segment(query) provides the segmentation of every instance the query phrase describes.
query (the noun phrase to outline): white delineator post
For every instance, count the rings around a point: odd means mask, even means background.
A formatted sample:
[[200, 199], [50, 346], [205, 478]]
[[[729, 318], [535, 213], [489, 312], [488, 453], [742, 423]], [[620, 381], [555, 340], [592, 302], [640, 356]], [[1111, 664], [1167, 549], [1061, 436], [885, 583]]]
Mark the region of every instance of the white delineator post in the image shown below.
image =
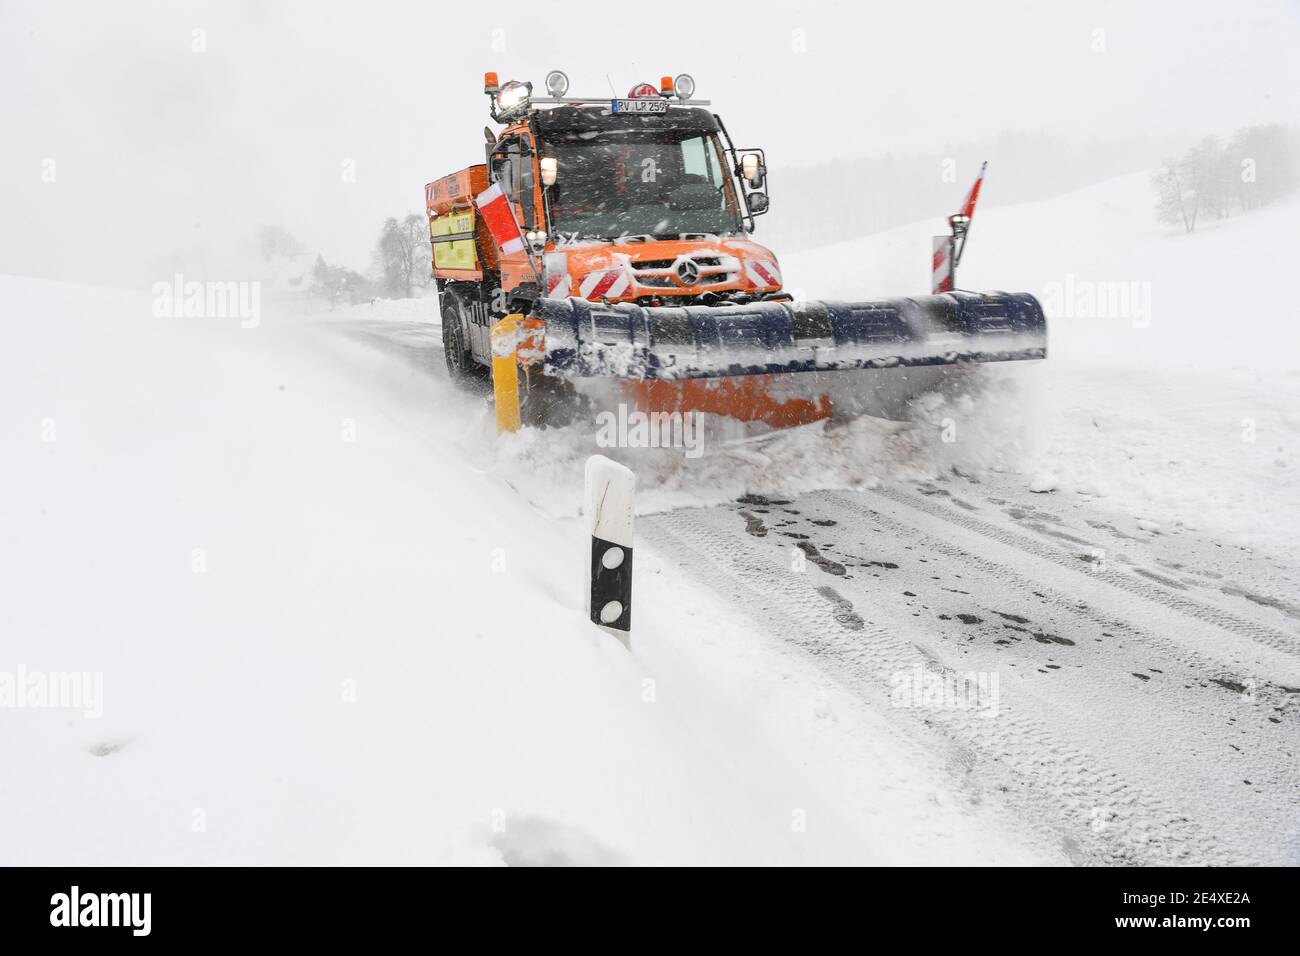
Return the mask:
[[591, 541], [588, 585], [586, 591], [586, 607], [590, 621], [603, 627], [624, 632], [630, 631], [632, 586], [634, 473], [630, 469], [603, 456], [597, 455], [589, 458], [585, 468], [585, 518]]

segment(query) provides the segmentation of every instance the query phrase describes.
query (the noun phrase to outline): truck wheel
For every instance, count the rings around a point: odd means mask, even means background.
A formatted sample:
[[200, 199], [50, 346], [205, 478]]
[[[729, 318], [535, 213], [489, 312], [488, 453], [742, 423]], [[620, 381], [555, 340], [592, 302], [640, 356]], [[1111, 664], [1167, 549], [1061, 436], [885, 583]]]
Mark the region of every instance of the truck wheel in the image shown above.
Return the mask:
[[474, 361], [465, 341], [465, 321], [460, 301], [454, 293], [444, 292], [442, 296], [442, 335], [446, 364], [449, 377], [456, 385], [466, 387], [474, 380], [481, 378], [481, 370]]

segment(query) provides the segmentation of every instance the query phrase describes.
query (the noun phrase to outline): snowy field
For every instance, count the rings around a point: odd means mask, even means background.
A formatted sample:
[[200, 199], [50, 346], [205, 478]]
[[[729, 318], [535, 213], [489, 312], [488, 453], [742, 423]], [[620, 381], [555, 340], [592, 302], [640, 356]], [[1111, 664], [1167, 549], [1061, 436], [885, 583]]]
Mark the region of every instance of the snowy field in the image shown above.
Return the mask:
[[[899, 421], [865, 417], [749, 439], [719, 430], [698, 460], [673, 451], [622, 453], [640, 479], [635, 628], [630, 650], [586, 623], [582, 609], [581, 463], [598, 449], [587, 426], [494, 439], [490, 405], [446, 382], [433, 298], [308, 315], [269, 307], [256, 329], [231, 320], [154, 319], [149, 295], [2, 277], [0, 303], [12, 333], [0, 382], [0, 425], [10, 450], [2, 499], [5, 671], [102, 673], [102, 717], [54, 707], [6, 710], [0, 863], [885, 863], [1300, 862], [1294, 744], [1300, 694], [1300, 599], [1296, 599], [1300, 339], [1278, 287], [1297, 204], [1236, 218], [1186, 237], [1153, 224], [1143, 178], [1132, 176], [1039, 204], [981, 210], [958, 284], [1037, 293], [1049, 307], [1049, 361], [983, 369], [913, 403]], [[788, 285], [824, 299], [924, 292], [931, 222], [782, 259]], [[924, 672], [997, 676], [997, 715], [898, 701], [896, 676]]]

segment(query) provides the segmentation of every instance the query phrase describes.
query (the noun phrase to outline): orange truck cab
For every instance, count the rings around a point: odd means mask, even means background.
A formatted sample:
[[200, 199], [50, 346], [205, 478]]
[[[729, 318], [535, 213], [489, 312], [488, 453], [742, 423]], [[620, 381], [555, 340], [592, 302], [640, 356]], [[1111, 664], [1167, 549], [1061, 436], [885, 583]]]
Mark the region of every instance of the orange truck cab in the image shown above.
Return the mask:
[[767, 211], [766, 164], [761, 149], [736, 150], [720, 118], [693, 97], [694, 81], [686, 74], [634, 87], [624, 99], [567, 98], [568, 78], [554, 70], [546, 78], [547, 97], [534, 97], [531, 84], [484, 76], [493, 119], [505, 127], [498, 135], [486, 129], [485, 162], [427, 184], [426, 198], [448, 369], [453, 379], [465, 380], [490, 367], [499, 430], [566, 419], [609, 397], [608, 383], [615, 383], [623, 400], [648, 413], [700, 412], [781, 428], [831, 416], [831, 390], [847, 413], [891, 377], [926, 379], [943, 366], [1044, 359], [1048, 331], [1041, 303], [1029, 293], [958, 290], [954, 278], [984, 176], [982, 168], [959, 213], [948, 218], [951, 236], [936, 236], [931, 247], [932, 293], [859, 301], [795, 299], [784, 291], [776, 256], [748, 238], [757, 216]]
[[[755, 217], [767, 211], [765, 158], [761, 149], [736, 150], [721, 119], [693, 98], [694, 81], [685, 75], [635, 87], [626, 98], [567, 99], [567, 78], [556, 70], [547, 77], [548, 98], [534, 97], [530, 83], [498, 83], [495, 73], [485, 75], [485, 92], [491, 97], [493, 118], [506, 127], [497, 135], [486, 129], [486, 161], [426, 185], [433, 267], [440, 299], [447, 366], [453, 377], [467, 377], [492, 364], [492, 327], [507, 315], [522, 315], [525, 332], [539, 337], [542, 323], [527, 321], [539, 299], [575, 297], [601, 303], [628, 302], [646, 306], [719, 305], [788, 299], [773, 252], [749, 239]], [[496, 231], [479, 203], [492, 185], [500, 186], [513, 221]]]

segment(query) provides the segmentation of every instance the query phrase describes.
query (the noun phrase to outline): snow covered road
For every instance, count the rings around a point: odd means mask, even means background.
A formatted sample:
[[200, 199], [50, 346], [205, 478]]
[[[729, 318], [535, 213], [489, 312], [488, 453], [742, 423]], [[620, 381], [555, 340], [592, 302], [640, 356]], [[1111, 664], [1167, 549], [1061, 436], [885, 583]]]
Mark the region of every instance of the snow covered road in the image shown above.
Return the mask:
[[[1250, 547], [1183, 521], [1168, 528], [1129, 513], [1104, 495], [1031, 492], [1022, 476], [994, 471], [973, 475], [956, 468], [924, 480], [869, 480], [856, 488], [791, 494], [752, 494], [707, 507], [682, 507], [641, 517], [637, 534], [658, 565], [671, 565], [698, 589], [693, 599], [711, 605], [703, 590], [731, 608], [752, 645], [778, 657], [789, 650], [826, 685], [829, 697], [847, 693], [886, 721], [891, 732], [941, 759], [950, 780], [971, 806], [994, 807], [1078, 864], [1294, 864], [1300, 860], [1300, 606], [1293, 592], [1300, 570], [1286, 551]], [[436, 365], [438, 341], [430, 328], [396, 319], [342, 320], [333, 329], [422, 366]]]
[[811, 494], [785, 499], [755, 496], [726, 507], [674, 511], [642, 521], [643, 536], [729, 597], [768, 641], [794, 643], [815, 660], [828, 680], [850, 687], [908, 734], [947, 754], [951, 771], [974, 800], [1004, 803], [1078, 864], [1296, 863], [1300, 856], [1297, 732], [1300, 719], [1300, 614], [1285, 603], [1282, 574], [1255, 581], [1251, 593], [1215, 569], [1212, 541], [1181, 542], [1182, 564], [1134, 535], [1118, 543], [1101, 511], [1063, 516], [1043, 504], [1010, 500], [1016, 490], [957, 477], [937, 483]]
[[[1300, 553], [1295, 540], [1300, 383], [1285, 349], [1262, 357], [1250, 347], [1251, 307], [1264, 307], [1263, 276], [1211, 273], [1192, 299], [1174, 277], [1235, 243], [1259, 244], [1286, 219], [1278, 213], [1176, 246], [1142, 232], [1138, 178], [1126, 178], [1048, 203], [989, 212], [987, 244], [1010, 244], [1077, 208], [1105, 208], [1092, 249], [1105, 251], [1098, 273], [1168, 276], [1156, 292], [1179, 299], [1179, 322], [1117, 323], [1084, 316], [1052, 325], [1058, 347], [1047, 363], [984, 369], [967, 384], [916, 404], [906, 425], [867, 419], [756, 441], [722, 442], [700, 461], [665, 470], [642, 454], [643, 509], [638, 535], [662, 561], [731, 608], [752, 643], [778, 657], [793, 647], [817, 680], [868, 705], [896, 733], [943, 760], [947, 775], [974, 805], [997, 805], [1072, 862], [1129, 863], [1300, 863]], [[561, 475], [579, 458], [583, 434], [555, 436], [549, 448], [522, 444], [492, 462], [535, 505], [564, 512]], [[438, 364], [437, 342], [419, 320], [353, 318], [337, 328], [423, 365]], [[848, 294], [830, 264], [845, 257], [888, 264], [920, 244], [902, 231], [864, 240], [841, 256], [796, 259], [789, 271], [811, 274], [808, 285]], [[1244, 333], [1228, 342], [1202, 312], [1232, 289]], [[1018, 267], [1039, 258], [1032, 289], [1054, 268], [1044, 250], [1019, 243], [1019, 253], [998, 257]], [[1125, 241], [1144, 244], [1124, 264]], [[1089, 271], [1086, 246], [1071, 267]], [[946, 426], [958, 434], [951, 444], [938, 437]]]

